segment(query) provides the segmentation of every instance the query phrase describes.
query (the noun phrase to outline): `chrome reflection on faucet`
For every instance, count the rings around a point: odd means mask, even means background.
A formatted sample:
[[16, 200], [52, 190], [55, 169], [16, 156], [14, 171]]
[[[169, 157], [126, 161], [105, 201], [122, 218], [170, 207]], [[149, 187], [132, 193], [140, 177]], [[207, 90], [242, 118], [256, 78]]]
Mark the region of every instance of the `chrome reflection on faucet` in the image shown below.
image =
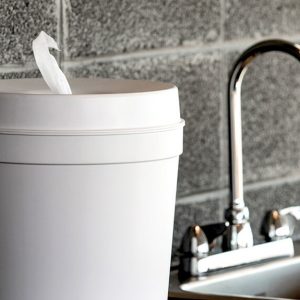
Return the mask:
[[[184, 280], [189, 277], [202, 275], [209, 272], [266, 260], [283, 257], [289, 257], [294, 255], [294, 246], [291, 238], [295, 225], [295, 220], [300, 220], [300, 207], [291, 207], [279, 210], [273, 210], [268, 213], [264, 219], [261, 231], [267, 243], [259, 245], [253, 246], [253, 237], [249, 219], [249, 210], [244, 201], [243, 184], [242, 132], [241, 123], [241, 87], [243, 79], [249, 65], [255, 58], [261, 54], [272, 51], [278, 51], [290, 54], [300, 61], [300, 45], [281, 40], [267, 40], [256, 44], [245, 51], [239, 58], [235, 64], [231, 73], [228, 88], [228, 103], [229, 111], [228, 116], [229, 124], [230, 184], [231, 198], [229, 207], [225, 212], [225, 222], [203, 226], [196, 225], [189, 227], [184, 236], [180, 250], [180, 259], [179, 276]], [[215, 240], [221, 236], [223, 237], [222, 246], [223, 253], [218, 253], [219, 250], [211, 251], [215, 246]], [[212, 255], [212, 252], [217, 253]]]
[[274, 241], [286, 238], [293, 235], [296, 224], [296, 222], [300, 220], [300, 206], [294, 206], [278, 210], [272, 210], [267, 213], [262, 224], [261, 230], [261, 234], [264, 236], [266, 241]]
[[249, 222], [249, 211], [244, 201], [243, 186], [243, 169], [242, 146], [241, 106], [241, 87], [244, 76], [251, 62], [258, 56], [264, 53], [272, 51], [280, 51], [291, 55], [300, 61], [300, 45], [281, 40], [267, 40], [256, 44], [249, 48], [239, 57], [232, 70], [229, 82], [228, 93], [229, 120], [230, 170], [231, 200], [230, 205], [225, 214], [225, 218], [230, 224], [226, 239], [223, 244], [225, 250], [231, 250], [253, 246], [253, 237]]

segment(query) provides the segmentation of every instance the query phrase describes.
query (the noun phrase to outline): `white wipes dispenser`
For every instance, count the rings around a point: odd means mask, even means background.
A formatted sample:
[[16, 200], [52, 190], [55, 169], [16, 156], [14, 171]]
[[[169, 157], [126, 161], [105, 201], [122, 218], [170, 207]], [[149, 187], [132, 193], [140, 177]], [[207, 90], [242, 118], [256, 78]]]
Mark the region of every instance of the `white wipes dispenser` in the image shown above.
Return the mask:
[[72, 94], [53, 94], [42, 79], [0, 80], [0, 300], [167, 300], [178, 163], [178, 159], [182, 151], [182, 138], [184, 121], [180, 119], [178, 92], [174, 85], [160, 82], [125, 80], [95, 79], [75, 79], [70, 81]]

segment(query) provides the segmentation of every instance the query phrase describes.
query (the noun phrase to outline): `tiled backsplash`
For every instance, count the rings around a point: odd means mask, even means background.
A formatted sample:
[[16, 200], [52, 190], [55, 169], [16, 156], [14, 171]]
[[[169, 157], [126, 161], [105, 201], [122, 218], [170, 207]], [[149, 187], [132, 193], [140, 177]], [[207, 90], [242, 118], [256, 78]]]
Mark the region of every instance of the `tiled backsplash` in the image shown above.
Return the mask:
[[[180, 163], [173, 249], [177, 247], [184, 230], [193, 222], [208, 223], [223, 220], [223, 213], [228, 201], [227, 84], [229, 71], [240, 52], [252, 44], [264, 38], [284, 38], [295, 42], [300, 41], [300, 0], [121, 0], [2, 0], [0, 6], [0, 78], [38, 77], [39, 73], [36, 69], [31, 51], [31, 41], [42, 29], [58, 40], [62, 50], [57, 56], [65, 73], [73, 77], [141, 78], [174, 82], [179, 87], [182, 115], [186, 122], [184, 141], [184, 152]], [[271, 208], [300, 204], [300, 171], [300, 65], [296, 60], [283, 54], [271, 53], [259, 58], [251, 65], [245, 78], [242, 91], [243, 140], [245, 187], [245, 199], [249, 206], [256, 239], [259, 239], [259, 225], [265, 211]]]

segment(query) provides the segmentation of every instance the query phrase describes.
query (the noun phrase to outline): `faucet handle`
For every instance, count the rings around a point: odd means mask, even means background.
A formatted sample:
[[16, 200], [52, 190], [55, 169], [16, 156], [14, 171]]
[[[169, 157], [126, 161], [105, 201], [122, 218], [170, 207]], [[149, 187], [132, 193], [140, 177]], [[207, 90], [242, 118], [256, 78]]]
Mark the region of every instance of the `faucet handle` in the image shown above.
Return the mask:
[[179, 251], [182, 255], [189, 256], [194, 256], [200, 258], [207, 256], [210, 249], [213, 245], [212, 244], [216, 238], [222, 235], [226, 231], [229, 224], [228, 222], [224, 223], [218, 223], [205, 225], [200, 227], [199, 225], [194, 225], [189, 227], [183, 237], [181, 245]]
[[300, 206], [294, 206], [278, 210], [277, 209], [267, 212], [264, 218], [261, 228], [261, 233], [265, 238], [266, 241], [272, 241], [281, 239], [291, 237], [294, 231], [296, 225], [296, 221], [300, 219]]
[[227, 223], [217, 223], [203, 226], [195, 225], [188, 227], [183, 237], [181, 245], [178, 252], [179, 252], [180, 263], [179, 264], [179, 277], [181, 281], [191, 276], [199, 276], [198, 266], [198, 262], [209, 255], [210, 249], [213, 245], [214, 240], [219, 236], [222, 235], [227, 228]]
[[204, 257], [208, 256], [209, 252], [209, 245], [205, 234], [202, 229], [199, 225], [194, 225], [189, 227], [188, 228], [183, 237], [179, 251], [179, 256], [180, 260], [179, 267], [179, 271], [178, 275], [180, 280], [184, 280], [192, 276], [198, 276], [198, 261]]
[[193, 256], [199, 258], [201, 258], [207, 256], [209, 251], [209, 246], [207, 238], [204, 232], [200, 226], [198, 225], [194, 225], [189, 227], [188, 228], [183, 237], [181, 245], [179, 249], [179, 252], [184, 256]]

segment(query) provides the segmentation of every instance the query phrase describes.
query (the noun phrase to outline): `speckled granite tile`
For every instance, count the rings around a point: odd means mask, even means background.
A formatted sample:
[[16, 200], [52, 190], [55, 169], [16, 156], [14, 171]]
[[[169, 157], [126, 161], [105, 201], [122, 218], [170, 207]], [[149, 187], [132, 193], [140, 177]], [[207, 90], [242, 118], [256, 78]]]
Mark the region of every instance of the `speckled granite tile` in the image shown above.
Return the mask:
[[220, 155], [219, 132], [220, 118], [219, 114], [220, 100], [220, 59], [218, 53], [212, 53], [205, 55], [201, 55], [194, 53], [174, 55], [165, 55], [141, 58], [133, 58], [129, 60], [121, 60], [103, 63], [93, 63], [85, 66], [69, 68], [68, 71], [73, 77], [98, 77], [125, 78], [158, 80], [172, 82], [178, 86], [180, 95], [182, 116], [186, 121], [186, 125], [184, 133], [184, 152], [180, 159], [178, 194], [180, 196], [196, 193], [203, 190], [214, 189], [218, 188], [220, 183]]
[[56, 39], [57, 35], [57, 14], [56, 0], [36, 0], [24, 1], [6, 0], [1, 2], [0, 9], [1, 26], [0, 27], [0, 64], [7, 64], [11, 63], [18, 64], [22, 64], [29, 60], [32, 60], [32, 55], [31, 44], [33, 40], [42, 29]]
[[[251, 182], [291, 175], [295, 173], [299, 172], [300, 160], [300, 141], [298, 137], [300, 126], [300, 120], [299, 116], [300, 106], [300, 64], [293, 58], [285, 54], [272, 52], [258, 57], [250, 66], [245, 76], [242, 86], [242, 110], [243, 142], [244, 178], [244, 182]], [[234, 60], [238, 57], [237, 53], [231, 53], [228, 58], [229, 62], [228, 65], [232, 66]]]
[[300, 1], [298, 0], [277, 0], [281, 3], [278, 5], [281, 5], [284, 16], [284, 32], [287, 34], [297, 33], [297, 35], [300, 31], [300, 20], [299, 16], [300, 12]]
[[68, 35], [67, 39], [68, 49], [68, 53], [71, 58], [80, 57], [88, 57], [97, 56], [105, 54], [129, 52], [137, 50], [177, 46], [182, 45], [209, 42], [218, 40], [220, 33], [220, 2], [217, 0], [193, 0], [187, 1], [181, 0], [177, 1], [163, 0], [165, 1], [145, 0], [130, 0], [120, 1], [116, 0], [110, 1], [105, 0], [101, 1], [95, 0], [86, 1], [82, 0], [72, 0], [68, 1], [71, 6], [66, 9], [68, 21]]
[[269, 35], [299, 33], [300, 24], [300, 20], [298, 16], [300, 9], [300, 2], [296, 0], [250, 0], [252, 1], [244, 0], [225, 0], [225, 20], [224, 25], [225, 39], [228, 40], [263, 37]]
[[220, 210], [223, 210], [224, 206], [222, 202], [225, 199], [210, 199], [200, 203], [187, 204], [183, 204], [176, 205], [173, 238], [173, 244], [172, 248], [173, 254], [179, 248], [182, 238], [184, 234], [188, 227], [196, 224], [203, 225], [211, 224], [213, 223], [223, 221], [220, 218]]
[[5, 72], [5, 73], [0, 71], [0, 79], [12, 79], [29, 78], [37, 78], [41, 77], [40, 71], [38, 70], [32, 70], [28, 71], [12, 72]]
[[[299, 196], [300, 190], [300, 180], [296, 180], [287, 183], [277, 184], [249, 190], [246, 190], [245, 195], [245, 200], [248, 207], [249, 207], [251, 224], [255, 240], [260, 242], [263, 238], [260, 234], [260, 227], [262, 223], [263, 218], [267, 211], [274, 209], [279, 209], [291, 206], [300, 206], [300, 200]], [[295, 235], [300, 236], [300, 222], [298, 222], [295, 232]]]

